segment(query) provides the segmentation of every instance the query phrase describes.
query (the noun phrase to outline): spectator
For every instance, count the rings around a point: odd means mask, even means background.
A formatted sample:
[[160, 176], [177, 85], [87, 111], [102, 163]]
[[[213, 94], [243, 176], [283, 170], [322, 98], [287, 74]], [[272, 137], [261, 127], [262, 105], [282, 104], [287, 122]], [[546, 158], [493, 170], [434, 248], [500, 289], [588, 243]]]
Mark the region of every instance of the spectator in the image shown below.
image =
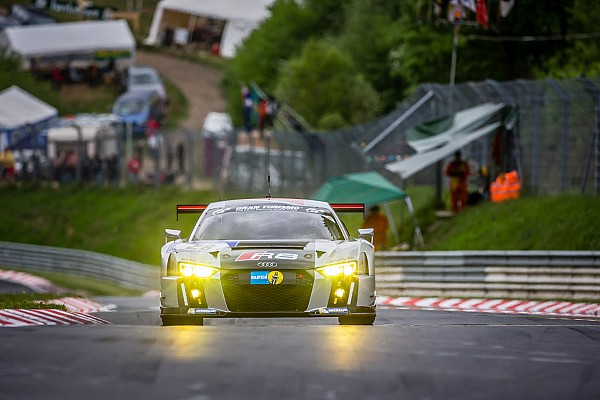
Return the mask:
[[15, 162], [14, 157], [10, 149], [6, 148], [0, 157], [0, 163], [2, 167], [2, 178], [12, 182], [15, 177]]
[[467, 184], [467, 178], [470, 174], [470, 169], [468, 163], [461, 159], [461, 151], [456, 151], [454, 160], [447, 165], [444, 174], [450, 178], [450, 185], [451, 207], [452, 211], [455, 213], [464, 208], [467, 204], [468, 197]]
[[267, 121], [268, 107], [268, 102], [265, 98], [261, 98], [258, 105], [258, 115], [259, 119], [258, 121], [260, 137], [262, 140], [264, 137], [264, 131], [265, 125]]
[[375, 205], [370, 208], [368, 217], [363, 221], [362, 228], [374, 228], [374, 242], [375, 250], [382, 250], [386, 247], [387, 241], [387, 234], [388, 222], [386, 217], [380, 214], [379, 206]]
[[133, 183], [137, 183], [139, 180], [139, 176], [138, 178], [140, 167], [140, 163], [138, 158], [135, 154], [129, 161], [127, 165], [129, 180], [129, 181]]

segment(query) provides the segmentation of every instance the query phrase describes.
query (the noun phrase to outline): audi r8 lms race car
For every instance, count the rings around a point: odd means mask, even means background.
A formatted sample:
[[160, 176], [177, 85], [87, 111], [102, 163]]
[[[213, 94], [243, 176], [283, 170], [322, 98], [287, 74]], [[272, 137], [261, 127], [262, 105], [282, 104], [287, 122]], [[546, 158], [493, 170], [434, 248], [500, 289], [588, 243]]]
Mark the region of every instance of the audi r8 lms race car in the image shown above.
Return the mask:
[[183, 239], [179, 230], [165, 229], [166, 243], [162, 248], [160, 311], [163, 325], [193, 324], [202, 326], [204, 318], [289, 317], [337, 317], [340, 324], [372, 325], [376, 316], [376, 301], [373, 236], [373, 229], [358, 229], [358, 239], [352, 238], [335, 211], [364, 212], [364, 204], [346, 204], [332, 205], [320, 201], [295, 199], [263, 198], [221, 201], [205, 205], [177, 205], [177, 214], [202, 213], [191, 232], [189, 238]]

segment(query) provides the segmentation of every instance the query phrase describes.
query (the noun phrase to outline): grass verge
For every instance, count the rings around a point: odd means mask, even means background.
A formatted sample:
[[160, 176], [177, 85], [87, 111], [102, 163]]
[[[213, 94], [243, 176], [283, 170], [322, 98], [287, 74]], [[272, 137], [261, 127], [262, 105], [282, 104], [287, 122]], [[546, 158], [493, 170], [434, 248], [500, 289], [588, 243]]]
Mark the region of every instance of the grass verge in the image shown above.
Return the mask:
[[54, 294], [24, 293], [19, 293], [15, 294], [0, 294], [0, 309], [55, 309], [64, 311], [68, 310], [64, 305], [54, 304], [48, 304], [42, 303], [43, 301], [50, 300], [57, 298]]

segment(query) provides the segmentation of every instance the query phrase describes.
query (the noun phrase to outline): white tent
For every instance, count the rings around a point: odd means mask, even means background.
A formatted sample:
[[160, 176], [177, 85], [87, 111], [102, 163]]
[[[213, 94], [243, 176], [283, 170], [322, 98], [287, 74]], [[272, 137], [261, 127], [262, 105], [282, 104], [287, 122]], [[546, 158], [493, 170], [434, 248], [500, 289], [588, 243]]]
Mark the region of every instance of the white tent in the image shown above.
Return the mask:
[[[504, 103], [486, 103], [481, 105], [460, 111], [453, 115], [445, 118], [453, 123], [444, 131], [430, 137], [414, 140], [408, 140], [408, 145], [415, 150], [416, 154], [399, 161], [392, 162], [386, 165], [386, 169], [399, 175], [402, 179], [406, 179], [462, 149], [471, 143], [493, 132], [502, 127], [504, 123], [497, 121], [504, 107]], [[439, 119], [433, 122], [433, 124], [439, 123]]]
[[111, 58], [133, 60], [136, 46], [134, 38], [125, 20], [115, 20], [113, 21], [88, 21], [54, 24], [9, 27], [0, 32], [0, 48], [6, 48], [10, 51], [18, 54], [25, 59], [63, 58], [67, 57], [97, 59], [106, 59]]
[[12, 86], [0, 92], [0, 150], [13, 144], [13, 134], [21, 132], [24, 134], [30, 133], [30, 129], [38, 130], [46, 127], [52, 124], [57, 118], [58, 114], [57, 109], [16, 86]]
[[275, 0], [162, 0], [157, 5], [148, 37], [144, 42], [152, 45], [160, 43], [160, 37], [166, 28], [174, 29], [183, 28], [191, 33], [195, 26], [198, 17], [204, 17], [222, 21], [226, 21], [220, 44], [221, 55], [225, 57], [232, 57], [235, 53], [236, 46], [258, 26], [262, 20], [269, 16], [269, 7]]

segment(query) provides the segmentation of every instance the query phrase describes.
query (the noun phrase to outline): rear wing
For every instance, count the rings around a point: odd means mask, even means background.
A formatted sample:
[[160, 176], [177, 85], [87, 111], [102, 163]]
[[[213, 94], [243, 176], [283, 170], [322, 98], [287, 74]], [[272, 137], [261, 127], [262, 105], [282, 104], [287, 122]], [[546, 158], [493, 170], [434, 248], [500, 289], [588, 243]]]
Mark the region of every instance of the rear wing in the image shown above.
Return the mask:
[[362, 213], [363, 215], [363, 220], [365, 217], [365, 207], [364, 203], [329, 203], [332, 208], [336, 213], [341, 212], [345, 212]]
[[[363, 213], [363, 220], [365, 217], [365, 207], [364, 203], [330, 203], [331, 208], [336, 212], [346, 212]], [[207, 208], [208, 204], [184, 204], [180, 205], [177, 205], [176, 212], [178, 221], [179, 214], [200, 214]]]
[[177, 205], [176, 207], [177, 221], [178, 221], [179, 214], [199, 214], [201, 213], [207, 208], [208, 204], [199, 204], [193, 205], [189, 204], [185, 204], [183, 205]]

